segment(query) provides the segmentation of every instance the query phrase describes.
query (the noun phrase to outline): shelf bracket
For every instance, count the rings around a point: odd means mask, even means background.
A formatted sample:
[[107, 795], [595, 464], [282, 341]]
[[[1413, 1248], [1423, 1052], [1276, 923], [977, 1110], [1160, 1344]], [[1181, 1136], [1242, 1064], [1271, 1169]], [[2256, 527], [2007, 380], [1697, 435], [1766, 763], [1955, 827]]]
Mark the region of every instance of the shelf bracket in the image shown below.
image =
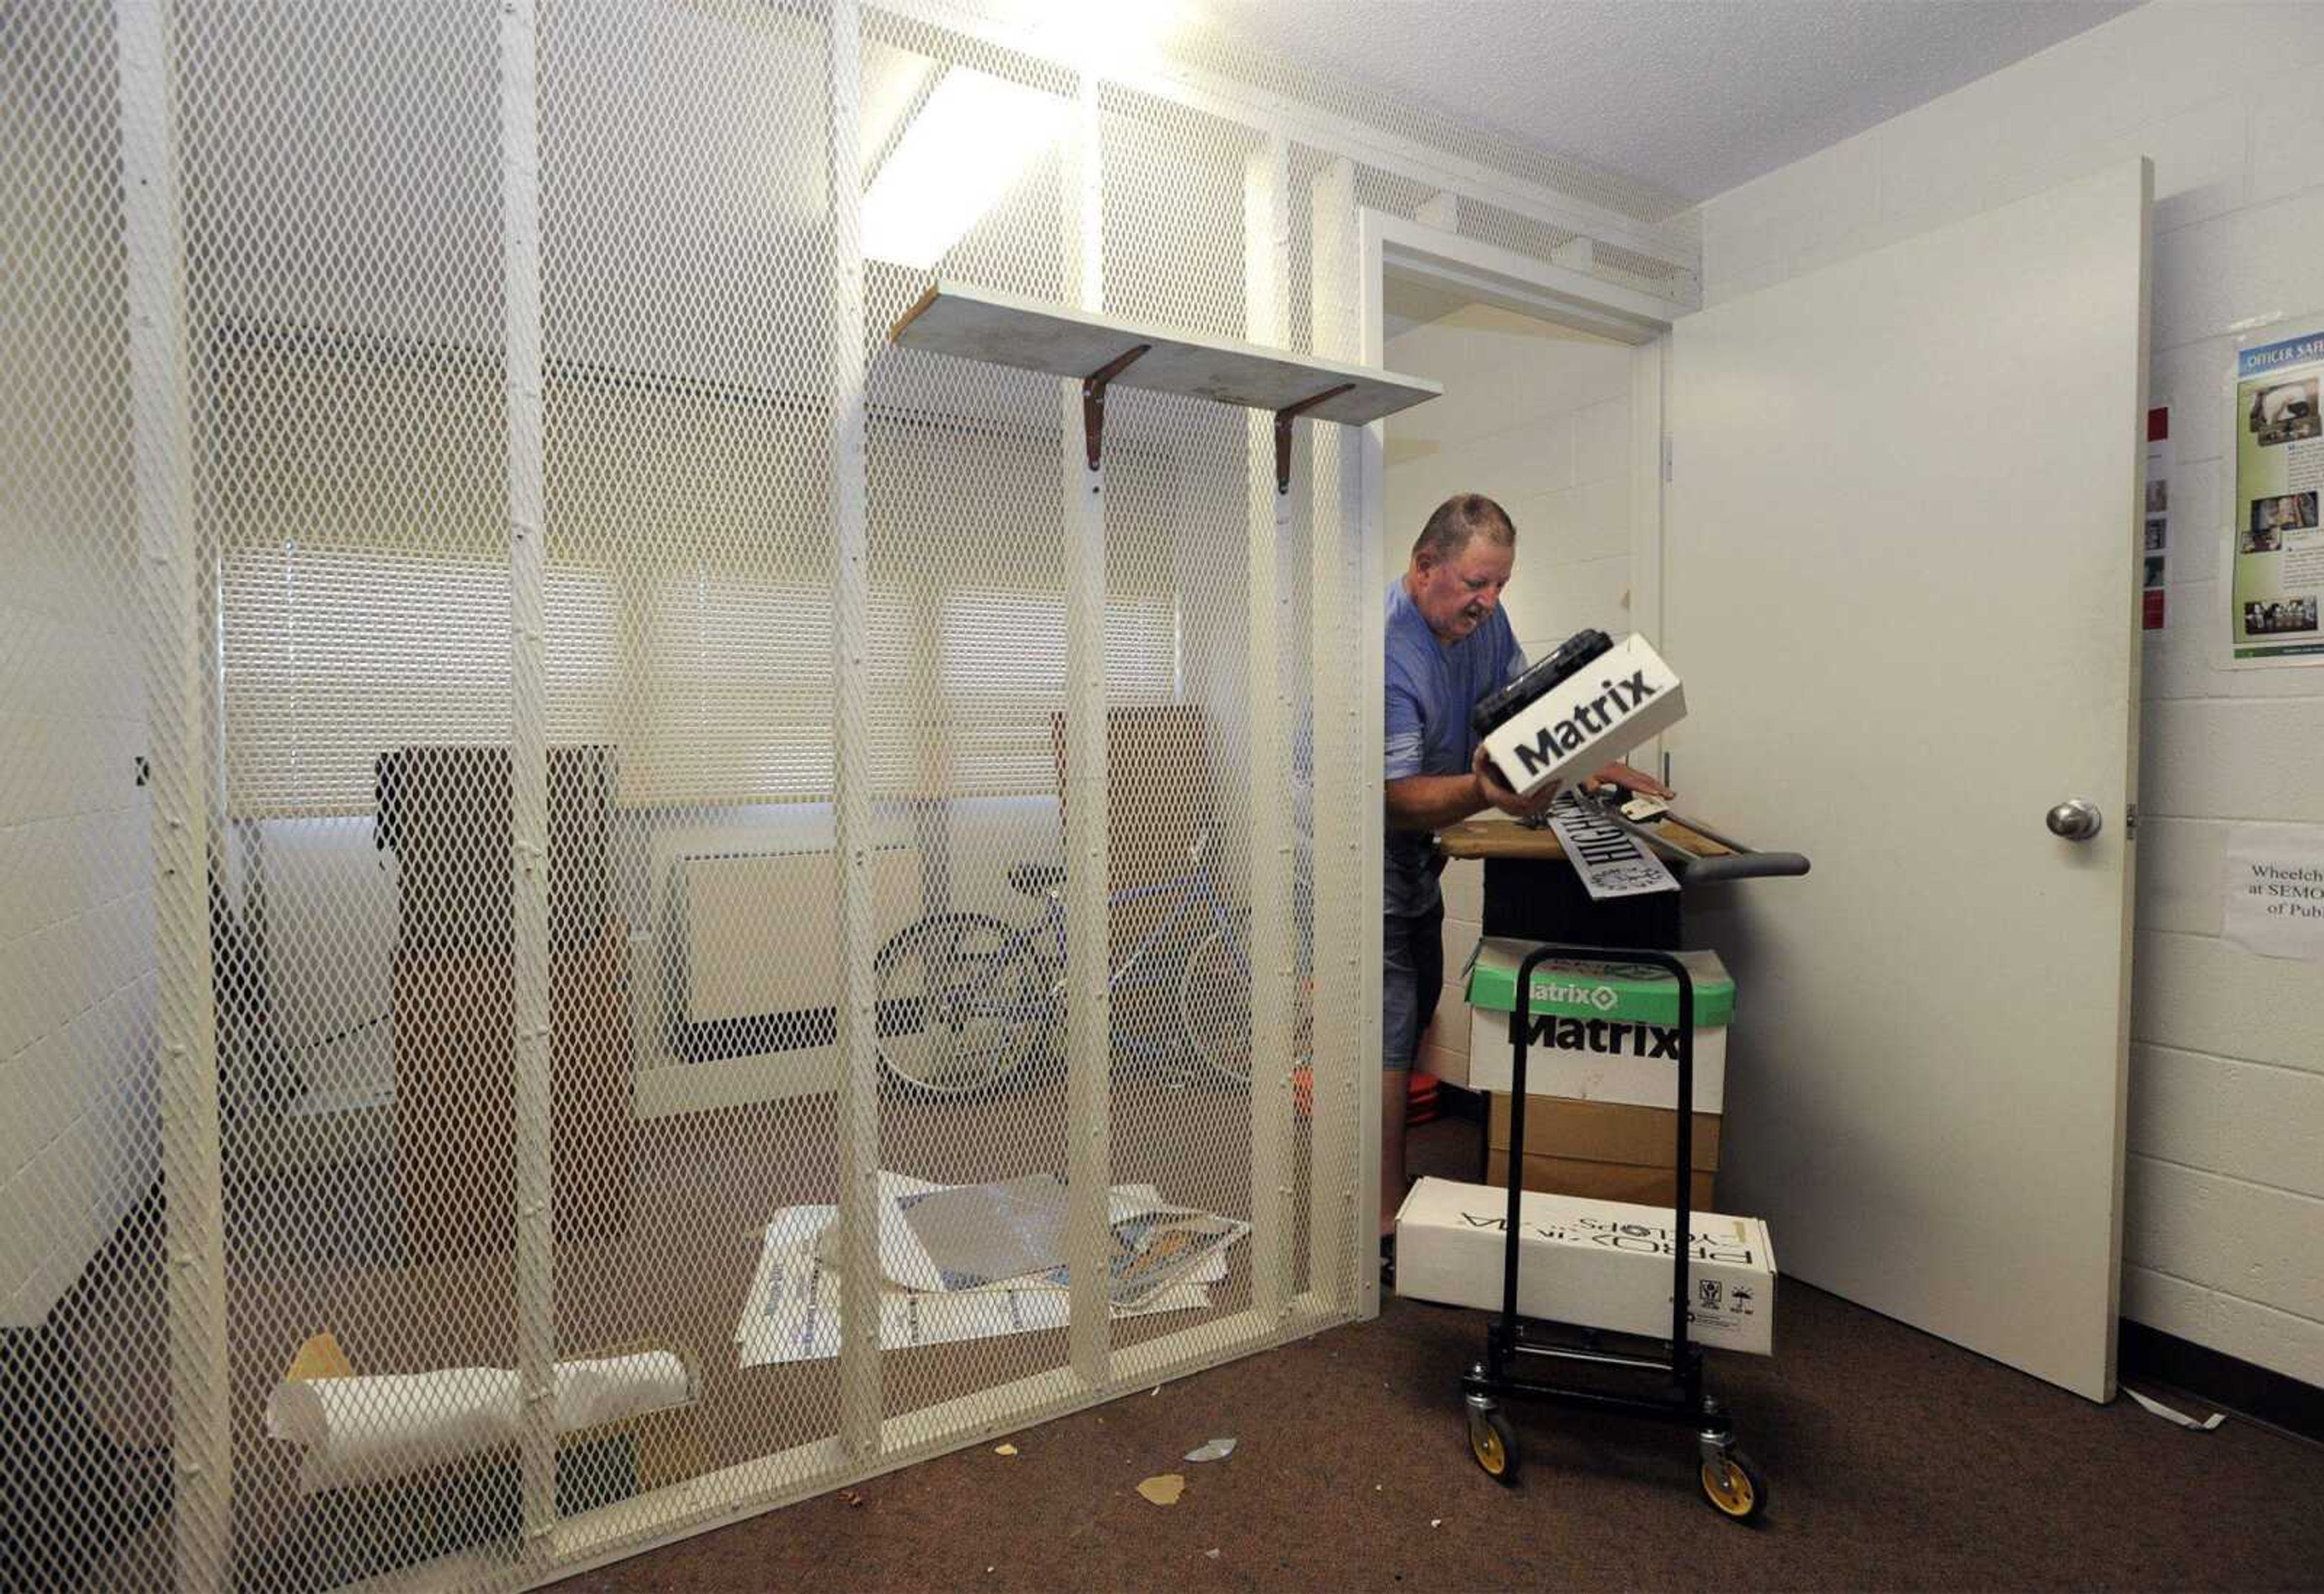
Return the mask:
[[1355, 384], [1343, 383], [1301, 400], [1275, 412], [1274, 422], [1276, 488], [1278, 495], [1286, 495], [1289, 489], [1293, 422], [1300, 415], [1330, 400], [1352, 390]]
[[1153, 348], [1150, 342], [1136, 345], [1088, 376], [1083, 381], [1083, 403], [1087, 465], [1092, 472], [1101, 469], [1102, 455], [1103, 409], [1108, 385], [1127, 368]]

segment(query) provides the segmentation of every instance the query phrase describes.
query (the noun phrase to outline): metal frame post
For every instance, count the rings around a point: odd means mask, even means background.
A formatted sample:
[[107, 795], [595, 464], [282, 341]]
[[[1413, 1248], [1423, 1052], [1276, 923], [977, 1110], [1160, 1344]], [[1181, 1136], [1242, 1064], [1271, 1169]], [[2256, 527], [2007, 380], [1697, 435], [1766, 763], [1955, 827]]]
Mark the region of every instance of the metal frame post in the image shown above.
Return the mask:
[[539, 165], [538, 30], [535, 0], [503, 0], [500, 23], [507, 522], [511, 569], [512, 699], [511, 787], [514, 865], [513, 938], [515, 1255], [522, 1561], [543, 1561], [556, 1520], [555, 1333], [550, 970], [548, 913], [549, 883], [545, 504]]
[[840, 950], [837, 1011], [838, 1206], [843, 1245], [840, 1441], [852, 1463], [873, 1462], [881, 1452], [883, 1397], [878, 1250], [879, 1126], [868, 696], [870, 605], [865, 422], [864, 283], [861, 246], [858, 105], [861, 81], [861, 14], [856, 0], [833, 0], [826, 25], [826, 98], [833, 284], [831, 342], [835, 389], [830, 463], [835, 541], [835, 860], [838, 870]]
[[[1351, 1310], [1357, 1293], [1351, 1270], [1368, 1252], [1351, 1247], [1352, 1221], [1369, 1220], [1369, 1207], [1354, 1186], [1360, 1164], [1354, 1154], [1364, 1071], [1377, 1072], [1377, 1060], [1360, 1045], [1360, 950], [1339, 928], [1366, 920], [1361, 884], [1365, 848], [1378, 854], [1379, 841], [1357, 819], [1367, 782], [1358, 661], [1369, 641], [1360, 596], [1361, 432], [1341, 427], [1317, 455], [1330, 454], [1334, 474], [1314, 492], [1310, 554], [1313, 867], [1312, 922], [1317, 928], [1312, 952], [1310, 1288], [1333, 1311]], [[1314, 353], [1352, 362], [1361, 357], [1354, 300], [1358, 267], [1352, 162], [1343, 159], [1331, 162], [1310, 183], [1311, 310]]]
[[142, 661], [148, 731], [161, 1175], [166, 1201], [167, 1313], [174, 1499], [172, 1555], [179, 1585], [196, 1591], [224, 1588], [229, 1578], [234, 1533], [220, 1123], [208, 902], [205, 700], [198, 532], [194, 514], [183, 246], [170, 70], [170, 25], [162, 0], [115, 0], [123, 164], [134, 509], [142, 602]]
[[[1090, 382], [1062, 382], [1066, 549], [1065, 857], [1068, 931], [1065, 999], [1068, 1006], [1068, 1178], [1071, 1203], [1066, 1246], [1071, 1291], [1069, 1343], [1072, 1370], [1090, 1388], [1104, 1386], [1111, 1377], [1111, 1325], [1105, 1284], [1111, 1172], [1108, 774], [1104, 638], [1106, 550], [1103, 465], [1091, 431]], [[1080, 75], [1077, 97], [1078, 179], [1068, 211], [1068, 249], [1079, 305], [1094, 313], [1103, 310], [1103, 201], [1102, 124], [1099, 78], [1086, 68]], [[1102, 414], [1102, 384], [1098, 385], [1096, 413]]]
[[[1293, 1280], [1295, 1126], [1292, 1084], [1296, 962], [1293, 888], [1295, 861], [1288, 759], [1296, 713], [1285, 677], [1292, 593], [1283, 565], [1286, 548], [1306, 505], [1305, 490], [1289, 491], [1288, 416], [1253, 412], [1248, 416], [1250, 506], [1247, 569], [1250, 928], [1247, 951], [1250, 980], [1250, 1207], [1254, 1307], [1267, 1322], [1288, 1312]], [[1290, 299], [1287, 141], [1277, 134], [1247, 160], [1244, 186], [1246, 336], [1256, 345], [1279, 345], [1287, 340]]]

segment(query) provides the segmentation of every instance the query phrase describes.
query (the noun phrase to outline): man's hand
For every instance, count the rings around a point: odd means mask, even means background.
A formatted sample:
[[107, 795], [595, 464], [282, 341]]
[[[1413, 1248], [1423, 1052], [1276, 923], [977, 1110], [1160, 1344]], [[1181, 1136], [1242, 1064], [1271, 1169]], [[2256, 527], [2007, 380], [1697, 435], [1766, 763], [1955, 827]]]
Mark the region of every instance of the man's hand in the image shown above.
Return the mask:
[[1480, 745], [1472, 760], [1472, 772], [1477, 779], [1480, 793], [1491, 807], [1519, 819], [1535, 819], [1546, 812], [1561, 789], [1561, 782], [1551, 781], [1529, 795], [1520, 796], [1504, 783]]
[[1619, 761], [1603, 766], [1584, 783], [1584, 790], [1595, 791], [1600, 785], [1610, 784], [1628, 792], [1666, 800], [1674, 795], [1674, 792], [1658, 781]]

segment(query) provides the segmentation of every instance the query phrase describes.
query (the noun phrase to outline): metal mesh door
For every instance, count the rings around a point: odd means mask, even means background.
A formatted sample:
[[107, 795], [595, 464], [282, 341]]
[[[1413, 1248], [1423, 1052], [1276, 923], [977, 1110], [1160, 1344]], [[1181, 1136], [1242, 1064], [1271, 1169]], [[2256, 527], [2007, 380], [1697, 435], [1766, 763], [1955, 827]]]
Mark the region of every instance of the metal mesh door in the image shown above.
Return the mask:
[[[1416, 214], [1440, 190], [1312, 141], [1190, 71], [1106, 76], [1051, 44], [926, 5], [743, 0], [26, 1], [0, 14], [0, 1584], [121, 1589], [519, 1586], [1280, 1341], [1363, 1311], [1376, 973], [1354, 934], [1376, 891], [1376, 575], [1366, 564], [1359, 436], [1304, 422], [1280, 489], [1268, 418], [1117, 386], [1094, 463], [1078, 385], [894, 348], [885, 334], [938, 275], [1118, 318], [1355, 359], [1359, 204]], [[946, 116], [1016, 129], [1016, 153], [941, 237], [893, 196]], [[1503, 168], [1461, 225], [1536, 250], [1579, 235], [1507, 206], [1525, 162], [1471, 141], [1453, 153]]]
[[168, 1271], [165, 1265], [152, 862], [128, 351], [124, 336], [127, 276], [115, 42], [107, 14], [62, 3], [12, 7], [0, 29], [0, 1586], [143, 1588], [167, 1580], [171, 1555]]
[[[259, 950], [265, 996], [244, 1024], [222, 1028], [226, 1324], [233, 1467], [227, 1576], [254, 1588], [331, 1586], [451, 1555], [513, 1561], [521, 1536], [514, 1432], [493, 1432], [517, 1392], [520, 1323], [514, 1247], [521, 961], [533, 946], [516, 882], [530, 871], [514, 844], [527, 780], [514, 745], [517, 690], [502, 181], [502, 42], [493, 13], [445, 2], [359, 12], [197, 2], [168, 8], [180, 154], [195, 537], [218, 615], [208, 727], [226, 857], [222, 915]], [[290, 1376], [297, 1370], [404, 1376], [369, 1392], [371, 1423], [412, 1441], [310, 1443], [317, 1420], [289, 1398], [338, 1381]]]

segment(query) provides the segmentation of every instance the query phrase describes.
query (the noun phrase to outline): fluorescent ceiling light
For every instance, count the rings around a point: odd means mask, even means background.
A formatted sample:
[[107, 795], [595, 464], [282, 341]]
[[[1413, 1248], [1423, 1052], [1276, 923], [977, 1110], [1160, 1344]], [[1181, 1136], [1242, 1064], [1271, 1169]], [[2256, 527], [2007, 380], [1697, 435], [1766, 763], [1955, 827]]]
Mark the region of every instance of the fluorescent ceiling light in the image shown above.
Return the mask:
[[882, 166], [867, 194], [862, 211], [862, 247], [866, 255], [917, 270], [929, 270], [1010, 188], [1058, 133], [1065, 105], [1057, 97], [957, 66], [947, 71]]

